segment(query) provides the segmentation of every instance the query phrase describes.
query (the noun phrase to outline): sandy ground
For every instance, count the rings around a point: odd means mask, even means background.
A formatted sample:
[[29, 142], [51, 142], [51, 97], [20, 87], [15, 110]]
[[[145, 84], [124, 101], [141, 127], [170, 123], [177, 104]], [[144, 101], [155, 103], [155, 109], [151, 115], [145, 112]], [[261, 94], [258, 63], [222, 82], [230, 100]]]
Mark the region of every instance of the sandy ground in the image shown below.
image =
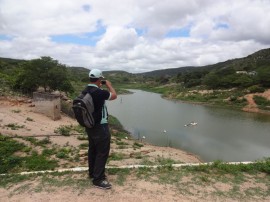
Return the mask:
[[[0, 188], [0, 202], [35, 202], [33, 201], [47, 202], [54, 201], [52, 202], [72, 201], [76, 202], [93, 201], [111, 201], [128, 202], [147, 201], [151, 202], [162, 201], [239, 201], [238, 199], [228, 198], [221, 195], [211, 195], [210, 193], [217, 191], [227, 191], [234, 188], [232, 186], [221, 182], [216, 182], [211, 185], [207, 184], [201, 186], [192, 184], [188, 189], [188, 194], [184, 192], [179, 192], [179, 189], [169, 184], [164, 184], [136, 178], [136, 181], [133, 175], [129, 176], [124, 185], [113, 184], [113, 189], [104, 191], [88, 185], [82, 192], [80, 189], [75, 189], [69, 186], [50, 189], [43, 185], [42, 191], [37, 191], [40, 180], [38, 179], [5, 188]], [[44, 115], [33, 112], [33, 107], [27, 98], [2, 98], [0, 100], [0, 133], [12, 136], [16, 135], [23, 136], [29, 136], [34, 135], [38, 136], [55, 135], [54, 131], [59, 127], [65, 125], [77, 124], [76, 121], [62, 114], [62, 118], [58, 121], [54, 121]], [[143, 142], [144, 146], [134, 152], [134, 148], [129, 147], [125, 149], [121, 149], [121, 152], [130, 157], [119, 161], [109, 161], [110, 166], [116, 166], [138, 164], [142, 161], [133, 157], [137, 152], [147, 155], [148, 160], [154, 160], [159, 157], [172, 159], [180, 163], [197, 163], [202, 161], [198, 157], [187, 152], [176, 149], [164, 147], [158, 147]], [[82, 143], [76, 137], [72, 136], [66, 137], [62, 136], [56, 137], [53, 136], [49, 138], [53, 143], [62, 146], [67, 145], [67, 143], [76, 147]], [[87, 166], [87, 162], [86, 155], [82, 155], [81, 161], [77, 164], [70, 165], [70, 167], [83, 166]], [[181, 179], [181, 186], [185, 187], [187, 183], [193, 181], [192, 175]], [[16, 124], [24, 127], [17, 130], [13, 130], [5, 126], [9, 124]], [[114, 140], [111, 149], [111, 153], [116, 152], [120, 152]], [[87, 177], [85, 173], [83, 174], [75, 174], [71, 177], [84, 179]], [[256, 180], [252, 180], [244, 186], [249, 187], [256, 184]], [[264, 198], [259, 198], [255, 201], [270, 201], [269, 197]], [[132, 145], [133, 140], [128, 139], [124, 140], [128, 145]], [[109, 175], [108, 178], [113, 182], [117, 181], [114, 176]], [[269, 187], [260, 186], [262, 190], [269, 191]], [[254, 201], [254, 198], [250, 200], [246, 198], [244, 201]]]

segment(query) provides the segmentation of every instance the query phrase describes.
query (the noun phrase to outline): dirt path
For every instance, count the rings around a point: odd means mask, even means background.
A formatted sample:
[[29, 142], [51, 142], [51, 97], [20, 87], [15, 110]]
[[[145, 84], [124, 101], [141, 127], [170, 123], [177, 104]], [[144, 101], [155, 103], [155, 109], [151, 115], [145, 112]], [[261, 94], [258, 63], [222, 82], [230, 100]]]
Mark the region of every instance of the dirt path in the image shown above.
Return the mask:
[[269, 100], [270, 100], [270, 89], [269, 89], [263, 93], [256, 93], [248, 94], [244, 96], [247, 100], [248, 101], [248, 105], [243, 108], [244, 111], [250, 112], [254, 112], [256, 113], [261, 112], [263, 111], [259, 109], [253, 98], [256, 95], [264, 97]]

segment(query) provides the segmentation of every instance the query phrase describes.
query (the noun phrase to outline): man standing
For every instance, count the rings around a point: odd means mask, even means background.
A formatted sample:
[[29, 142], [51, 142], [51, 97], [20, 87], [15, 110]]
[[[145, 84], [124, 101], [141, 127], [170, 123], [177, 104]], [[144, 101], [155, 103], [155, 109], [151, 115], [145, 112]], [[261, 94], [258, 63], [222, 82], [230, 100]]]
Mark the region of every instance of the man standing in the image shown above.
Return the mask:
[[[95, 122], [95, 126], [92, 128], [86, 128], [89, 143], [88, 154], [89, 177], [92, 179], [94, 186], [103, 189], [111, 189], [111, 184], [107, 180], [105, 173], [105, 166], [109, 155], [111, 135], [109, 131], [108, 122], [108, 114], [107, 109], [105, 104], [105, 100], [113, 100], [117, 98], [117, 94], [110, 81], [106, 80], [101, 80], [104, 79], [101, 71], [98, 69], [92, 69], [89, 74], [90, 82], [87, 87], [82, 93], [91, 92], [95, 109], [93, 115]], [[107, 90], [100, 89], [102, 85], [106, 85]]]

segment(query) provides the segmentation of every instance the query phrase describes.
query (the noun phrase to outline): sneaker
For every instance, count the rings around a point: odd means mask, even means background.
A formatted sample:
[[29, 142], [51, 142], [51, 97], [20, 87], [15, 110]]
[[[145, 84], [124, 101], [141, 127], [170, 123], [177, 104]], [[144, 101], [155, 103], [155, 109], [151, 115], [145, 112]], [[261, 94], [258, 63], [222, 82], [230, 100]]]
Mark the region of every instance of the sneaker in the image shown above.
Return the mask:
[[103, 180], [97, 183], [93, 183], [95, 187], [103, 189], [109, 189], [113, 186], [106, 180]]

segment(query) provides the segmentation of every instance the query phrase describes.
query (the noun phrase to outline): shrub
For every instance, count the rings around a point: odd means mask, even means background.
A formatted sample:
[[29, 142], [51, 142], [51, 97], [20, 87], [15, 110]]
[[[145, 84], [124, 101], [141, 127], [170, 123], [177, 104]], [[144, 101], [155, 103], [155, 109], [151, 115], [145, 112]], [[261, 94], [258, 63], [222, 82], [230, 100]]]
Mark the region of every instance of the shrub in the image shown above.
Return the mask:
[[[0, 158], [3, 158], [8, 157], [12, 155], [16, 152], [21, 150], [26, 147], [25, 146], [23, 143], [20, 143], [14, 140], [9, 137], [4, 136], [0, 134], [0, 154], [1, 154]], [[1, 163], [0, 165], [2, 165]]]
[[124, 154], [122, 153], [111, 153], [109, 157], [109, 160], [112, 160], [119, 161], [124, 159]]
[[70, 136], [72, 132], [76, 131], [77, 132], [83, 134], [85, 134], [85, 130], [84, 127], [83, 127], [79, 125], [73, 126], [75, 125], [63, 125], [65, 126], [61, 126], [57, 128], [57, 129], [53, 132], [58, 133], [64, 136]]
[[43, 170], [52, 170], [56, 167], [58, 166], [58, 165], [56, 160], [49, 160], [44, 156], [35, 153], [28, 157], [25, 157], [24, 162], [24, 166], [29, 170], [36, 170], [34, 171]]
[[4, 126], [11, 128], [11, 130], [17, 130], [21, 128], [24, 128], [24, 125], [19, 125], [15, 123], [11, 123]]
[[57, 158], [64, 159], [68, 157], [68, 154], [64, 153], [66, 152], [60, 151], [56, 154], [56, 156]]
[[259, 108], [264, 109], [269, 109], [270, 105], [270, 101], [265, 98], [264, 97], [255, 95], [253, 98], [255, 102], [259, 107]]
[[260, 93], [265, 91], [265, 89], [264, 88], [257, 85], [254, 85], [252, 86], [247, 89], [250, 93], [254, 93], [259, 92]]
[[51, 149], [46, 149], [48, 148], [44, 149], [42, 152], [42, 155], [46, 156], [50, 156], [56, 153], [56, 149], [55, 148]]
[[71, 128], [67, 126], [62, 126], [58, 128], [53, 132], [58, 133], [64, 136], [70, 136]]
[[133, 147], [136, 148], [140, 148], [144, 146], [144, 145], [137, 142], [134, 142]]

